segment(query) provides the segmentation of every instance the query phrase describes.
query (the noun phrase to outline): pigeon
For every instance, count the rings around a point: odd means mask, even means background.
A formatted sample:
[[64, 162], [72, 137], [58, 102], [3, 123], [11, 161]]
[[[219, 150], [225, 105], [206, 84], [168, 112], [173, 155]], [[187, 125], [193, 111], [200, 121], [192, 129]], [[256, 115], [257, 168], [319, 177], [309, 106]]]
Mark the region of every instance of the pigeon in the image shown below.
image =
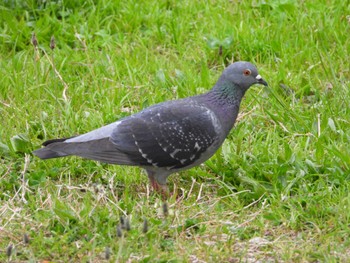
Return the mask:
[[214, 155], [226, 138], [233, 127], [237, 117], [241, 101], [246, 91], [254, 84], [268, 85], [258, 72], [255, 66], [249, 62], [241, 61], [231, 64], [225, 69], [212, 89], [206, 93], [181, 99], [168, 101], [153, 105], [139, 112], [102, 127], [81, 135], [60, 139], [49, 140], [43, 143], [44, 147], [34, 151], [34, 155], [42, 159], [48, 159], [75, 155], [85, 158], [111, 164], [138, 166], [144, 169], [154, 190], [165, 196], [169, 194], [166, 181], [169, 175], [199, 165]]

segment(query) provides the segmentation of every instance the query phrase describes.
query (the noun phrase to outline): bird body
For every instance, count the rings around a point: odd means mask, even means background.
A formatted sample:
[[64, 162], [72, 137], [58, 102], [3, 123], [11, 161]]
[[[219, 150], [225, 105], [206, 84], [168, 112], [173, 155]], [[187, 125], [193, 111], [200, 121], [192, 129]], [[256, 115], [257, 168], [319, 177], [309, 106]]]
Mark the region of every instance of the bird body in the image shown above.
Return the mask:
[[193, 167], [202, 163], [211, 157], [220, 147], [232, 128], [237, 117], [241, 100], [249, 86], [258, 83], [268, 85], [257, 72], [256, 68], [250, 62], [237, 62], [226, 68], [214, 87], [207, 93], [187, 98], [160, 103], [147, 108], [140, 112], [82, 135], [65, 139], [55, 139], [44, 142], [45, 147], [32, 152], [42, 159], [54, 158], [74, 155], [106, 163], [124, 165], [139, 166], [145, 169], [154, 188], [163, 193], [167, 193], [166, 179], [172, 173]]

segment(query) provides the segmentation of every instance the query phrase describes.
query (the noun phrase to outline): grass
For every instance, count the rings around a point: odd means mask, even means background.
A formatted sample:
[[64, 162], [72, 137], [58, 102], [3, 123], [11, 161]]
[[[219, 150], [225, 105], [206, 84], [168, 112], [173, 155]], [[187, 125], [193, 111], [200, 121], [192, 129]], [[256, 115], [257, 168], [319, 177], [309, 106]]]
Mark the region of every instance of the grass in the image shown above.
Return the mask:
[[[349, 233], [350, 141], [350, 69], [350, 9], [348, 1], [295, 1], [291, 0], [261, 1], [135, 1], [15, 1], [4, 1], [0, 6], [0, 121], [0, 262], [31, 262], [257, 262], [347, 262], [350, 255]], [[73, 157], [43, 161], [30, 154], [45, 140], [89, 131], [160, 101], [180, 98], [204, 92], [213, 85], [226, 65], [235, 60], [247, 60], [256, 64], [260, 73], [270, 84], [269, 88], [254, 87], [249, 90], [242, 104], [240, 118], [221, 150], [205, 164], [171, 177], [169, 184], [178, 194], [178, 199], [170, 198], [165, 213], [162, 202], [148, 187], [147, 177], [137, 168], [106, 165]], [[130, 231], [120, 228], [121, 216], [130, 222]], [[33, 32], [38, 42], [37, 49], [30, 43]], [[52, 51], [49, 46], [52, 35], [57, 45]]]

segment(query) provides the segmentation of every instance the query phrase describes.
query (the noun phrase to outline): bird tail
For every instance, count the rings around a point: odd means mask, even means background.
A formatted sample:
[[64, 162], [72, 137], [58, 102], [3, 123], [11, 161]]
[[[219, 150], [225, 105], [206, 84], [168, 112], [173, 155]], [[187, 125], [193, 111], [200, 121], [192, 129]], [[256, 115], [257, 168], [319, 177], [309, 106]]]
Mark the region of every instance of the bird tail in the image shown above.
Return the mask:
[[40, 158], [41, 159], [46, 159], [57, 158], [62, 157], [70, 155], [69, 154], [52, 150], [56, 147], [51, 147], [59, 144], [60, 144], [66, 140], [68, 139], [67, 138], [63, 138], [59, 139], [56, 139], [45, 141], [42, 145], [46, 147], [33, 151], [33, 154]]
[[[113, 143], [111, 143], [108, 137], [97, 140], [85, 141], [81, 142], [79, 141], [75, 142], [71, 140], [67, 141], [67, 138], [63, 139], [55, 139], [47, 141], [43, 143], [43, 148], [33, 151], [33, 154], [42, 159], [47, 159], [56, 158], [74, 155], [93, 160], [100, 161], [106, 163], [116, 164], [123, 165], [138, 165], [140, 161], [139, 160], [135, 161], [129, 155], [118, 150]], [[134, 159], [137, 158], [143, 158], [137, 155]]]
[[47, 148], [44, 148], [40, 149], [33, 151], [34, 156], [35, 155], [41, 159], [46, 159], [57, 158], [61, 157], [68, 156], [68, 154], [64, 154], [64, 155], [61, 154], [51, 150]]

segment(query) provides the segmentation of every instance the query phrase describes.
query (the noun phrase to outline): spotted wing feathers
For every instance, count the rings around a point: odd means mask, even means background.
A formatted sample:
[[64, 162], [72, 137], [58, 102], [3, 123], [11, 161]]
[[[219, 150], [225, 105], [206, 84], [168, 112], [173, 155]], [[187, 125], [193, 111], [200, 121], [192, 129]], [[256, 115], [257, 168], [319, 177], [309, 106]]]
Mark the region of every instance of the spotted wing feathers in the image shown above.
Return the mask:
[[[218, 140], [216, 128], [213, 124], [213, 113], [206, 108], [201, 106], [192, 106], [172, 107], [167, 104], [167, 108], [159, 107], [137, 114], [123, 121], [113, 132], [110, 139], [119, 151], [127, 154], [130, 158], [140, 162], [143, 165], [150, 165], [172, 169], [188, 166], [198, 160], [205, 151], [214, 143]], [[138, 159], [141, 156], [143, 160]]]

